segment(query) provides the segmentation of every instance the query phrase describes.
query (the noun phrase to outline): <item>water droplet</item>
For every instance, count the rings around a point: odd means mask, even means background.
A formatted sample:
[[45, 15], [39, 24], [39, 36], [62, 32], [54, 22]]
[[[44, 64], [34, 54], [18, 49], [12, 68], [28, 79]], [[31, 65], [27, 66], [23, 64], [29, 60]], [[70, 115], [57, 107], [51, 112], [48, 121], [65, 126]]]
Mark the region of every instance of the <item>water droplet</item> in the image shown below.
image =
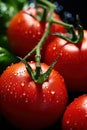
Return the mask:
[[28, 34], [28, 31], [25, 31], [25, 34]]
[[15, 93], [14, 97], [17, 98], [17, 93]]
[[24, 87], [25, 85], [24, 81], [23, 83], [22, 81], [21, 86]]
[[29, 34], [31, 34], [32, 33], [29, 29]]
[[77, 123], [77, 122], [75, 122], [74, 124], [76, 127]]
[[55, 91], [51, 91], [51, 94], [54, 95], [55, 93]]
[[25, 103], [28, 103], [28, 98], [26, 98]]
[[37, 27], [40, 27], [40, 24], [37, 24]]
[[6, 84], [5, 88], [9, 87], [7, 86]]
[[46, 100], [44, 98], [43, 102], [46, 103]]
[[84, 105], [85, 108], [87, 108], [87, 100], [85, 100], [83, 105]]
[[11, 88], [10, 84], [8, 87], [9, 88]]
[[8, 83], [11, 85], [12, 85], [12, 82]]
[[38, 32], [38, 36], [39, 35], [42, 33]]
[[35, 38], [35, 35], [33, 35], [33, 38]]
[[44, 88], [48, 88], [48, 82], [44, 82], [42, 86]]
[[59, 100], [56, 100], [56, 103], [59, 103]]
[[48, 94], [51, 92], [47, 91]]
[[25, 96], [27, 94], [25, 92], [21, 95]]
[[87, 117], [87, 112], [85, 115], [86, 119]]
[[56, 47], [54, 45], [53, 50], [56, 50]]
[[13, 93], [11, 90], [10, 94], [12, 95]]
[[13, 74], [16, 76], [17, 74], [18, 73]]
[[45, 94], [43, 94], [43, 97], [45, 97]]
[[9, 88], [6, 90], [9, 91]]
[[67, 119], [66, 124], [69, 124], [71, 122], [68, 120]]

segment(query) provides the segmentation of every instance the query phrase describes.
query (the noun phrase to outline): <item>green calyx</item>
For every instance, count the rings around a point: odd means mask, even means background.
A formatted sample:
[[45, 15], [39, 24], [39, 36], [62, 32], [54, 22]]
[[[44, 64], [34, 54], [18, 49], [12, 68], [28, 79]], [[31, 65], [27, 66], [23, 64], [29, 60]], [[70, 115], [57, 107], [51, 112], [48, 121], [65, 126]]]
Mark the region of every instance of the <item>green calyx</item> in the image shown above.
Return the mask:
[[33, 80], [37, 83], [42, 84], [43, 82], [47, 80], [51, 72], [58, 60], [59, 60], [60, 56], [58, 56], [55, 60], [50, 66], [46, 72], [44, 73], [42, 72], [41, 67], [37, 68], [36, 69], [34, 72], [28, 62], [24, 59], [21, 60], [25, 65], [28, 72]]

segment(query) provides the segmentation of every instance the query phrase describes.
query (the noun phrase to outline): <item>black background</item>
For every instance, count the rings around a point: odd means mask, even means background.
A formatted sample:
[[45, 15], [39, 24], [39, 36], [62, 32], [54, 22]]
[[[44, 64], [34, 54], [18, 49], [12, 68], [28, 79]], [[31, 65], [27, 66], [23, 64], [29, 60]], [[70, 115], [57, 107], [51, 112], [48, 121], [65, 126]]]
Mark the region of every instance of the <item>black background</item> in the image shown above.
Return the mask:
[[69, 15], [68, 17], [69, 21], [73, 23], [74, 25], [76, 21], [76, 16], [78, 13], [80, 20], [80, 21], [82, 25], [84, 28], [85, 29], [87, 29], [87, 5], [85, 0], [54, 0], [55, 3], [55, 1], [59, 3], [59, 7], [61, 5], [63, 9], [62, 8], [60, 12], [59, 12], [62, 17], [63, 18], [64, 18], [64, 14], [67, 14], [65, 13], [66, 11], [68, 15], [69, 13], [70, 15], [71, 13], [71, 21], [69, 17]]

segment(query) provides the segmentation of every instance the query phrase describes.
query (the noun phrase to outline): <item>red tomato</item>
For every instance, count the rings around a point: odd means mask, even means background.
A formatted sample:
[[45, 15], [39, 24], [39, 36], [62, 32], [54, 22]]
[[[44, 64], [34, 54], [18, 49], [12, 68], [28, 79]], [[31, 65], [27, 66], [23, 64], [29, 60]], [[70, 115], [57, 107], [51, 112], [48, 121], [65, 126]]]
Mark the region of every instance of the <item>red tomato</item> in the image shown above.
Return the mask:
[[[26, 129], [31, 129], [36, 130], [44, 128], [49, 126], [59, 119], [64, 111], [67, 103], [68, 98], [67, 91], [65, 85], [64, 80], [59, 73], [54, 70], [53, 69], [49, 77], [44, 83], [40, 84], [35, 83], [31, 78], [26, 69], [24, 64], [20, 62], [20, 63], [15, 64], [7, 68], [1, 76], [0, 81], [0, 96], [1, 110], [3, 115], [11, 122], [16, 126], [25, 130]], [[43, 63], [41, 64], [42, 72], [45, 72], [48, 68], [49, 67], [45, 64]], [[28, 64], [30, 64], [33, 70], [35, 70], [35, 64], [36, 63], [32, 62]]]
[[[35, 17], [37, 16], [36, 9], [34, 8], [28, 8], [30, 9], [23, 10], [17, 13], [16, 16], [12, 18], [8, 27], [7, 33], [9, 44], [13, 51], [18, 55], [23, 57], [30, 51], [35, 47], [40, 40], [44, 33], [48, 23], [46, 22], [40, 22], [31, 16], [30, 15], [30, 14], [34, 16]], [[63, 32], [65, 31], [64, 27], [56, 24], [52, 24], [51, 28], [51, 32]], [[54, 37], [55, 36], [50, 35], [48, 39], [49, 40], [46, 40], [47, 45]], [[55, 13], [54, 14], [54, 18], [57, 20], [61, 21], [60, 17]]]
[[85, 29], [84, 32], [84, 37], [81, 43], [75, 44], [73, 44], [62, 39], [58, 38], [57, 38], [49, 44], [46, 50], [46, 52], [44, 57], [44, 59], [45, 57], [44, 62], [48, 64], [51, 64], [58, 55], [61, 55], [61, 57], [55, 66], [55, 69], [64, 77], [66, 84], [67, 87], [69, 91], [76, 92], [87, 92], [87, 32]]
[[87, 130], [87, 94], [86, 94], [84, 95], [83, 95], [75, 99], [67, 108], [63, 116], [62, 124], [62, 128], [64, 128], [61, 130]]

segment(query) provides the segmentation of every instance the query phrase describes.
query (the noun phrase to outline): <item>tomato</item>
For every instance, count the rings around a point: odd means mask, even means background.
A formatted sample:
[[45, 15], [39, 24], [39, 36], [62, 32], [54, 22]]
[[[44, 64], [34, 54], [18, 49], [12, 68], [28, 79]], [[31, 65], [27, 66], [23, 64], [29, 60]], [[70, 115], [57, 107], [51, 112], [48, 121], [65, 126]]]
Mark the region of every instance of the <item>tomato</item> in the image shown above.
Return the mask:
[[58, 55], [62, 55], [61, 56], [59, 60], [55, 66], [55, 69], [64, 77], [66, 84], [67, 87], [69, 91], [74, 92], [87, 92], [87, 30], [84, 30], [84, 37], [82, 41], [83, 42], [81, 42], [77, 44], [75, 44], [71, 43], [59, 38], [57, 38], [49, 44], [46, 50], [44, 58], [44, 62], [48, 64], [48, 65], [51, 64]]
[[[10, 46], [13, 51], [19, 56], [23, 57], [30, 51], [35, 47], [40, 40], [44, 33], [48, 23], [46, 22], [41, 22], [37, 20], [31, 16], [32, 14], [35, 18], [37, 16], [36, 9], [34, 8], [28, 8], [30, 9], [26, 9], [21, 11], [16, 14], [16, 16], [14, 16], [10, 22], [9, 27], [8, 25], [7, 35], [9, 43]], [[51, 28], [51, 32], [64, 32], [65, 30], [65, 28], [63, 26], [55, 24], [52, 24]], [[55, 36], [50, 35], [48, 39], [45, 43], [48, 44], [51, 40], [55, 38]], [[55, 12], [54, 15], [53, 15], [56, 20], [62, 21], [60, 17]], [[43, 50], [45, 50], [45, 46]], [[44, 54], [44, 51], [43, 52]]]
[[61, 130], [87, 130], [87, 94], [83, 94], [85, 95], [82, 95], [77, 98], [71, 103], [70, 103], [65, 112], [63, 116], [62, 124], [62, 128], [64, 128]]
[[[38, 129], [38, 130], [49, 126], [55, 122], [60, 118], [66, 107], [66, 106], [68, 99], [67, 89], [66, 88], [63, 77], [57, 72], [54, 70], [53, 69], [49, 77], [44, 83], [40, 84], [35, 83], [31, 78], [25, 67], [25, 65], [21, 62], [14, 64], [9, 67], [5, 70], [1, 76], [0, 81], [0, 95], [1, 111], [2, 113], [5, 117], [7, 119], [13, 124], [16, 126], [25, 130], [26, 129], [36, 129], [34, 130]], [[44, 63], [41, 63], [42, 72], [45, 73], [49, 66]], [[29, 63], [33, 70], [35, 70], [35, 62], [31, 62]]]

